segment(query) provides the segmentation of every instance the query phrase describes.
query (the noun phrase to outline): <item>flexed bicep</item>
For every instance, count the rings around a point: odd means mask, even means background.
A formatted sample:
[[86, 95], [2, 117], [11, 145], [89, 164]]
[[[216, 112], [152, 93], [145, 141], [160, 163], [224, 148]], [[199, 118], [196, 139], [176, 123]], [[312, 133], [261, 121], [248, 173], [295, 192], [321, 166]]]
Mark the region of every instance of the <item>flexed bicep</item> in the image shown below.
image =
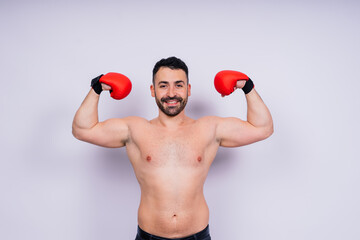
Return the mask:
[[98, 123], [89, 129], [78, 129], [75, 137], [80, 140], [104, 147], [116, 148], [125, 146], [126, 142], [128, 141], [129, 135], [129, 127], [125, 119], [117, 119], [109, 119], [103, 122]]
[[219, 137], [221, 146], [228, 147], [236, 147], [249, 144], [255, 142], [266, 139], [268, 137], [273, 133], [273, 121], [269, 110], [255, 89], [252, 81], [246, 74], [236, 71], [226, 70], [218, 73], [215, 77], [214, 82], [216, 90], [223, 96], [232, 94], [234, 90], [239, 88], [244, 91], [247, 102], [247, 119], [246, 121], [236, 118], [221, 118], [219, 121], [217, 130]]
[[91, 89], [74, 116], [72, 127], [72, 133], [77, 139], [105, 147], [121, 147], [125, 145], [129, 134], [129, 126], [126, 119], [118, 119], [116, 118], [107, 120], [103, 122], [98, 122], [98, 107], [99, 97], [102, 91], [110, 91], [112, 98], [119, 100], [124, 98], [131, 92], [131, 81], [124, 75], [112, 72], [104, 75], [102, 74], [91, 80]]
[[262, 140], [262, 135], [260, 131], [255, 127], [248, 122], [242, 120], [238, 118], [231, 117], [229, 118], [220, 118], [218, 122], [217, 131], [216, 129], [216, 134], [220, 142], [220, 146], [225, 147], [237, 147], [250, 144], [258, 141]]

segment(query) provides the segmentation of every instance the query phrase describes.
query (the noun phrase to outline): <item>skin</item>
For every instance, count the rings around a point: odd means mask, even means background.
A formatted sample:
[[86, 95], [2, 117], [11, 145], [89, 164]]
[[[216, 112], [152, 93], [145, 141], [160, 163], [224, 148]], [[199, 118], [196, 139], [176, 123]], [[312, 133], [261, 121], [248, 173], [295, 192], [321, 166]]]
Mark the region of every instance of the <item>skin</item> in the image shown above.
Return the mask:
[[[73, 123], [73, 135], [80, 140], [105, 147], [125, 147], [141, 189], [141, 198], [138, 213], [138, 225], [144, 230], [152, 234], [168, 238], [179, 238], [196, 233], [204, 229], [209, 224], [209, 210], [203, 194], [203, 186], [211, 164], [219, 147], [238, 147], [268, 138], [273, 132], [273, 125], [270, 112], [258, 94], [254, 89], [246, 95], [247, 105], [247, 122], [237, 118], [224, 118], [213, 116], [208, 116], [195, 120], [186, 116], [185, 109], [179, 111], [181, 103], [177, 101], [161, 101], [161, 99], [182, 98], [185, 102], [191, 94], [191, 85], [187, 83], [185, 71], [161, 67], [155, 76], [155, 82], [150, 88], [152, 97], [170, 113], [179, 112], [174, 116], [170, 116], [159, 109], [159, 116], [151, 121], [138, 117], [128, 117], [121, 119], [110, 119], [99, 123], [97, 109], [99, 96], [91, 89], [75, 115]], [[246, 81], [238, 81], [236, 88], [242, 88]], [[110, 90], [110, 86], [102, 84], [104, 90]]]

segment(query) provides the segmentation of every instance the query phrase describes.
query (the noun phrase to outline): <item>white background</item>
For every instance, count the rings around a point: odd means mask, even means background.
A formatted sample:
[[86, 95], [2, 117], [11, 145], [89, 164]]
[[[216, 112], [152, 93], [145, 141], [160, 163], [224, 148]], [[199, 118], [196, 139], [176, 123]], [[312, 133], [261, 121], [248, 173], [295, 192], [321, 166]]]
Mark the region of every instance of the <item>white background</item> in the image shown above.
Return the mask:
[[0, 183], [0, 239], [63, 240], [134, 239], [137, 225], [137, 211], [140, 195], [138, 184], [124, 149], [106, 149], [78, 141], [70, 134], [73, 116], [89, 89], [90, 80], [101, 73], [113, 71], [125, 74], [132, 80], [133, 90], [125, 100], [117, 101], [110, 98], [107, 93], [101, 95], [99, 110], [100, 120], [135, 115], [151, 119], [157, 116], [157, 106], [150, 95], [151, 71], [157, 60], [174, 55], [184, 60], [189, 66], [192, 93], [187, 108], [188, 115], [195, 118], [206, 115], [231, 116], [246, 118], [246, 103], [242, 91], [222, 99], [213, 87], [213, 78], [218, 71], [228, 69], [243, 71], [254, 80], [256, 88], [272, 112], [275, 126], [275, 133], [267, 140], [240, 148], [220, 149], [205, 184], [205, 193], [210, 209], [210, 228], [213, 239], [279, 240], [360, 239], [359, 144], [360, 74], [359, 70], [360, 54], [360, 3], [356, 1], [182, 1], [4, 1], [0, 3], [1, 140]]

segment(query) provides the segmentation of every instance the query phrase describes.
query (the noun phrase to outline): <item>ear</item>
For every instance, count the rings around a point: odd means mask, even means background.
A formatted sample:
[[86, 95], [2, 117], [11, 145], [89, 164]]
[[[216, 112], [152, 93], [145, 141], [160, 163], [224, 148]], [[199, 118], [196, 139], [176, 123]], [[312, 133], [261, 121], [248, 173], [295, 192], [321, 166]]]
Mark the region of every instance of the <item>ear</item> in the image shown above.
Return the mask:
[[191, 96], [191, 84], [188, 84], [188, 96]]
[[155, 90], [153, 85], [151, 85], [150, 88], [151, 92], [151, 96], [154, 97], [155, 97]]

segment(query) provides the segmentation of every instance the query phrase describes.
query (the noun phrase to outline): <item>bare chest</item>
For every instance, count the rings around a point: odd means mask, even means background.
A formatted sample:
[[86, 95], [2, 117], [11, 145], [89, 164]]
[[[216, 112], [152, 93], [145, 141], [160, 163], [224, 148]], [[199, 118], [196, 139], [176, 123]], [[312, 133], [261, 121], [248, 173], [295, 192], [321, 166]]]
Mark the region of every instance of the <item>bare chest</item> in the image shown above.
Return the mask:
[[208, 161], [209, 155], [208, 153], [214, 142], [213, 138], [205, 128], [193, 126], [192, 127], [182, 128], [176, 131], [163, 131], [160, 129], [155, 127], [151, 127], [144, 129], [133, 136], [134, 142], [138, 151], [138, 160], [158, 167], [167, 167], [171, 166], [178, 167], [192, 167], [201, 166], [204, 162]]

